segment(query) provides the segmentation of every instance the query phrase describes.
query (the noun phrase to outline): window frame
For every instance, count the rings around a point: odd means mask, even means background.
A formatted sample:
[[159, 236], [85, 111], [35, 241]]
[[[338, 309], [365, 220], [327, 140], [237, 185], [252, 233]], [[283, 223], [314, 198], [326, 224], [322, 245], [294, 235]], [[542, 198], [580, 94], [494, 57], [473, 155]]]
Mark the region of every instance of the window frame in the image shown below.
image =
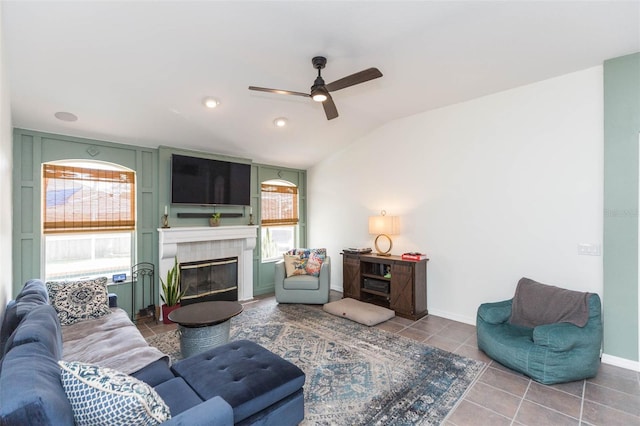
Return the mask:
[[[68, 236], [72, 239], [74, 234], [83, 234], [95, 238], [107, 234], [130, 234], [129, 264], [124, 270], [113, 273], [126, 273], [129, 278], [131, 267], [136, 264], [137, 254], [136, 250], [137, 228], [137, 180], [135, 171], [115, 163], [92, 160], [64, 160], [47, 162], [42, 164], [41, 177], [41, 197], [42, 201], [41, 232], [41, 266], [42, 276], [47, 280], [47, 236]], [[87, 169], [100, 172], [103, 176], [111, 174], [125, 174], [130, 188], [129, 206], [130, 220], [120, 221], [103, 221], [97, 226], [88, 226], [75, 228], [71, 227], [65, 229], [57, 227], [45, 229], [46, 213], [46, 198], [45, 167], [54, 166], [72, 169]], [[85, 277], [92, 278], [106, 275], [103, 273], [97, 272], [93, 274], [89, 271]], [[75, 278], [51, 278], [55, 280], [79, 279]], [[110, 274], [107, 278], [109, 284], [112, 284], [112, 277]]]
[[[290, 228], [293, 235], [292, 244], [291, 248], [295, 248], [299, 240], [299, 221], [300, 201], [298, 193], [298, 187], [293, 183], [283, 180], [267, 180], [260, 184], [261, 215], [260, 220], [261, 229], [260, 238], [261, 242], [260, 253], [260, 257], [261, 263], [272, 263], [282, 259], [282, 254], [288, 250], [285, 250], [274, 256], [265, 257], [264, 243], [265, 239], [264, 234], [267, 228], [275, 229], [282, 228]], [[284, 198], [283, 202], [293, 204], [293, 208], [284, 215], [276, 214], [272, 206], [268, 206], [264, 198], [264, 194], [280, 194]], [[276, 213], [282, 213], [281, 209]]]

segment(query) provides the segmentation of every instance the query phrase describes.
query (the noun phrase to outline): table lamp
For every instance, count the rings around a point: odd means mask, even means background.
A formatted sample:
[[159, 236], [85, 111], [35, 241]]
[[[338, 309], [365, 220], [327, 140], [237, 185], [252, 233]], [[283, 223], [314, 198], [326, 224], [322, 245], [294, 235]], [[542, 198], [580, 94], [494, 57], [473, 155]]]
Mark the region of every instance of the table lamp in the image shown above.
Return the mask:
[[[369, 216], [369, 233], [377, 236], [375, 240], [375, 247], [378, 256], [391, 256], [390, 252], [392, 247], [392, 241], [389, 235], [398, 234], [399, 228], [398, 223], [399, 221], [397, 216], [387, 216], [386, 211], [382, 210], [380, 216]], [[378, 247], [378, 242], [381, 237], [385, 237], [388, 241], [388, 248], [385, 252]]]

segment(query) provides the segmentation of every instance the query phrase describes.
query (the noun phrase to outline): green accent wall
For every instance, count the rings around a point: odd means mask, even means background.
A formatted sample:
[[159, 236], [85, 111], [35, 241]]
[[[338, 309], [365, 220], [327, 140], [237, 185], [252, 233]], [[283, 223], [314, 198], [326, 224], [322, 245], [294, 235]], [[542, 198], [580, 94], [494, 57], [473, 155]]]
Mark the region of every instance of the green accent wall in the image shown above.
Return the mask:
[[[96, 160], [118, 164], [136, 171], [137, 210], [137, 225], [135, 254], [136, 262], [149, 262], [157, 264], [158, 252], [158, 241], [157, 228], [160, 220], [156, 214], [158, 202], [157, 198], [158, 170], [157, 150], [107, 142], [50, 134], [19, 129], [14, 129], [14, 148], [13, 211], [14, 215], [13, 234], [13, 263], [14, 272], [13, 295], [18, 293], [26, 281], [32, 278], [43, 278], [41, 271], [41, 244], [42, 240], [41, 223], [42, 202], [41, 189], [41, 163], [67, 159]], [[130, 282], [117, 285], [110, 286], [109, 290], [118, 294], [119, 305], [131, 314], [131, 289]], [[137, 298], [141, 302], [142, 289], [138, 287]]]
[[[32, 278], [41, 278], [41, 244], [42, 240], [41, 223], [41, 164], [52, 161], [70, 159], [106, 161], [130, 168], [136, 172], [137, 208], [136, 262], [150, 262], [156, 265], [156, 287], [159, 281], [158, 272], [158, 231], [165, 204], [169, 209], [169, 223], [171, 227], [208, 226], [208, 218], [177, 218], [178, 212], [193, 213], [213, 212], [230, 213], [242, 213], [241, 217], [223, 218], [221, 226], [249, 224], [249, 207], [239, 206], [170, 206], [170, 157], [172, 153], [251, 164], [251, 206], [253, 210], [253, 221], [258, 226], [260, 222], [260, 182], [272, 179], [284, 179], [299, 186], [300, 222], [299, 244], [306, 245], [306, 171], [252, 163], [250, 159], [244, 159], [163, 146], [157, 149], [45, 133], [14, 128], [13, 151], [13, 261], [14, 277], [12, 295], [16, 295], [26, 281]], [[254, 295], [274, 293], [274, 271], [273, 262], [263, 264], [260, 260], [260, 232], [258, 228], [256, 248], [254, 252]], [[129, 281], [121, 284], [110, 286], [109, 290], [118, 294], [119, 304], [126, 311], [131, 311], [131, 287]], [[136, 310], [142, 307], [142, 289], [138, 288]]]
[[[307, 192], [306, 171], [284, 168], [280, 168], [275, 166], [259, 165], [257, 172], [256, 182], [257, 190], [254, 200], [258, 208], [258, 216], [260, 209], [260, 184], [265, 181], [277, 179], [285, 180], [294, 184], [298, 187], [299, 220], [298, 239], [298, 247], [306, 247], [307, 243], [307, 225], [306, 221], [307, 213], [306, 209], [307, 205]], [[254, 250], [254, 273], [258, 274], [259, 280], [254, 281], [254, 296], [266, 294], [274, 292], [274, 288], [275, 262], [261, 262], [261, 245], [260, 230], [256, 250]], [[259, 223], [259, 217], [257, 223]]]
[[639, 361], [638, 346], [639, 331], [638, 316], [639, 311], [638, 300], [638, 218], [640, 107], [640, 53], [604, 61], [604, 249], [603, 253], [604, 281], [603, 307], [604, 313], [604, 353], [633, 361]]

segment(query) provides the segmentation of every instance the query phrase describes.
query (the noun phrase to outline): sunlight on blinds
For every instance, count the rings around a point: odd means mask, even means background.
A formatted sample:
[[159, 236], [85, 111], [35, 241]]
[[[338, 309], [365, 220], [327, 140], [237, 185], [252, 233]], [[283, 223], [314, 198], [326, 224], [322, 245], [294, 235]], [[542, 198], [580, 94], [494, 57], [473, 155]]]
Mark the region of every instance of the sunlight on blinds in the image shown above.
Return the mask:
[[96, 169], [50, 164], [43, 164], [43, 185], [44, 233], [117, 231], [134, 230], [135, 226], [135, 172], [125, 171]]
[[296, 225], [298, 222], [298, 194], [297, 187], [261, 184], [261, 225]]

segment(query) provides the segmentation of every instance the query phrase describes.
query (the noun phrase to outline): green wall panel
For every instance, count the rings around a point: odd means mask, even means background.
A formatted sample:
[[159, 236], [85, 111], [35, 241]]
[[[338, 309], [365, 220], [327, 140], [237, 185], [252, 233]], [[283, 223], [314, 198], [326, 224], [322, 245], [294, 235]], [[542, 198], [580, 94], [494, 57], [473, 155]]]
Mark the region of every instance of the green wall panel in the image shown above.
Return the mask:
[[[136, 216], [140, 219], [137, 227], [136, 244], [134, 251], [138, 262], [143, 260], [157, 264], [157, 229], [159, 222], [159, 215], [152, 213], [157, 210], [157, 150], [103, 141], [99, 141], [18, 129], [14, 129], [14, 192], [14, 223], [13, 228], [14, 266], [15, 278], [13, 291], [15, 296], [27, 280], [33, 278], [42, 278], [41, 265], [41, 202], [41, 163], [69, 159], [95, 160], [113, 163], [132, 169], [136, 172], [136, 186], [138, 197]], [[118, 286], [120, 293], [125, 292], [119, 298], [120, 305], [128, 311], [131, 310], [131, 290], [129, 285], [128, 292], [122, 289], [123, 284]]]
[[23, 135], [20, 141], [21, 145], [20, 148], [21, 156], [24, 160], [20, 166], [20, 176], [22, 181], [25, 182], [32, 181], [34, 173], [33, 165], [34, 161], [33, 154], [34, 150], [33, 143], [34, 145], [33, 137], [29, 135]]
[[[14, 129], [14, 213], [14, 254], [14, 271], [20, 271], [15, 278], [14, 295], [18, 292], [26, 280], [41, 276], [41, 233], [40, 229], [41, 215], [41, 163], [67, 159], [80, 159], [104, 161], [121, 165], [136, 171], [137, 207], [136, 262], [150, 262], [156, 265], [156, 286], [159, 280], [157, 268], [158, 262], [158, 229], [165, 204], [170, 207], [170, 226], [208, 226], [207, 219], [186, 219], [177, 217], [178, 212], [214, 212], [243, 213], [239, 218], [223, 218], [222, 226], [249, 224], [249, 207], [237, 206], [218, 206], [214, 208], [199, 206], [170, 206], [170, 158], [173, 153], [251, 164], [251, 204], [254, 224], [260, 223], [260, 182], [271, 179], [285, 179], [299, 186], [300, 212], [300, 246], [306, 245], [306, 171], [250, 163], [251, 160], [165, 147], [154, 149], [18, 129]], [[262, 264], [260, 260], [260, 244], [259, 235], [254, 255], [254, 295], [273, 293], [273, 262]], [[118, 294], [120, 306], [131, 312], [131, 284], [127, 282], [109, 287]], [[142, 288], [136, 287], [137, 305], [135, 311], [142, 307]]]
[[[294, 169], [280, 168], [275, 166], [265, 165], [258, 165], [258, 174], [257, 189], [259, 192], [260, 184], [265, 181], [277, 179], [285, 180], [295, 184], [298, 188], [299, 212], [298, 247], [306, 247], [307, 242], [306, 221], [306, 171]], [[259, 231], [258, 236], [257, 248], [256, 249], [259, 281], [254, 285], [254, 295], [260, 295], [274, 292], [274, 276], [275, 274], [274, 261], [266, 262], [261, 262], [261, 234]], [[258, 214], [255, 218], [256, 223], [260, 224], [259, 209], [258, 207]], [[260, 194], [258, 192], [256, 200], [260, 207]]]
[[39, 264], [35, 264], [33, 257], [35, 252], [33, 239], [22, 239], [19, 243], [19, 251], [14, 250], [14, 258], [16, 253], [20, 253], [19, 257], [28, 260], [26, 262], [19, 264], [19, 269], [14, 268], [14, 271], [20, 271], [20, 275], [23, 277], [28, 277], [21, 281], [15, 280], [13, 284], [13, 294], [14, 296], [19, 292], [23, 285], [28, 279], [35, 278], [40, 278], [39, 269]]
[[20, 217], [21, 221], [20, 229], [22, 234], [30, 234], [30, 237], [34, 233], [37, 225], [34, 221], [34, 198], [35, 200], [34, 187], [23, 185], [20, 192], [21, 194], [21, 213]]
[[117, 145], [113, 143], [66, 137], [42, 136], [42, 161], [47, 162], [70, 159], [75, 159], [94, 160], [115, 163], [133, 170], [140, 173], [136, 163], [137, 151], [136, 147], [127, 145]]
[[606, 354], [635, 361], [639, 361], [638, 346], [639, 329], [638, 324], [638, 212], [640, 105], [640, 53], [604, 61], [604, 249], [603, 253], [604, 271], [604, 350]]

